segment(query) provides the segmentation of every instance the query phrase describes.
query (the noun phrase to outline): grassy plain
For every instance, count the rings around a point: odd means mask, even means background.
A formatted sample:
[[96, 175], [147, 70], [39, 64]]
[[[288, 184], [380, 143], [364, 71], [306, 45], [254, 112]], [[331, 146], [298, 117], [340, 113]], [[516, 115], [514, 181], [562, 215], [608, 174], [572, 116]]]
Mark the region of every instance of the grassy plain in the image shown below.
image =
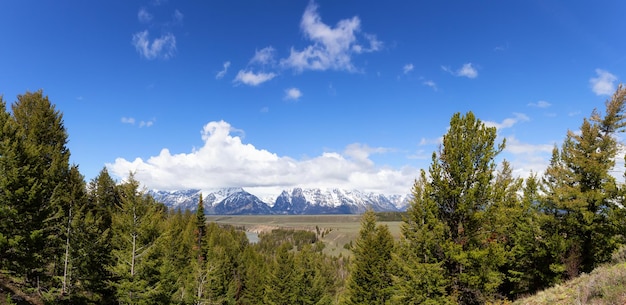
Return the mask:
[[[278, 228], [304, 230], [315, 232], [317, 230], [324, 233], [320, 238], [326, 244], [325, 252], [330, 255], [349, 255], [350, 251], [343, 247], [357, 237], [360, 227], [361, 215], [240, 215], [236, 215], [232, 216], [228, 215], [217, 216], [207, 215], [207, 221], [216, 223], [222, 225], [230, 225], [245, 228], [246, 231], [258, 233], [271, 231]], [[388, 225], [391, 232], [394, 237], [399, 238], [401, 221], [378, 221], [379, 224]]]

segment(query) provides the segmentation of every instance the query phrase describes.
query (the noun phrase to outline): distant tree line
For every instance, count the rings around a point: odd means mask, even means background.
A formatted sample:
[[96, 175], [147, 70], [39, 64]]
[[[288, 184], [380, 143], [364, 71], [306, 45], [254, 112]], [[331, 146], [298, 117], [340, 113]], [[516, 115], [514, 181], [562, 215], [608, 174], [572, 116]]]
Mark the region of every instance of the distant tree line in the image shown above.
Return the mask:
[[[41, 91], [20, 94], [9, 110], [0, 96], [0, 247], [0, 289], [11, 301], [22, 300], [31, 304], [478, 304], [503, 302], [527, 295], [585, 273], [610, 260], [612, 252], [625, 243], [626, 215], [623, 207], [626, 188], [611, 175], [620, 150], [618, 135], [625, 127], [626, 90], [620, 85], [603, 112], [594, 110], [577, 131], [568, 131], [562, 146], [554, 148], [548, 169], [541, 176], [536, 173], [525, 179], [514, 176], [510, 163], [497, 157], [505, 147], [505, 141], [499, 142], [495, 128], [486, 126], [470, 112], [454, 114], [439, 150], [433, 153], [431, 166], [416, 178], [408, 211], [402, 215], [401, 237], [395, 240], [386, 225], [378, 224], [376, 215], [371, 209], [363, 214], [359, 236], [350, 244], [351, 256], [329, 256], [323, 252], [324, 244], [317, 239], [319, 232], [280, 230], [262, 234], [258, 243], [250, 244], [243, 231], [206, 222], [203, 199], [199, 196], [197, 212], [171, 211], [146, 193], [132, 174], [118, 184], [104, 168], [97, 177], [86, 183], [77, 166], [69, 163], [68, 137], [62, 115]], [[377, 216], [395, 220], [397, 213]]]

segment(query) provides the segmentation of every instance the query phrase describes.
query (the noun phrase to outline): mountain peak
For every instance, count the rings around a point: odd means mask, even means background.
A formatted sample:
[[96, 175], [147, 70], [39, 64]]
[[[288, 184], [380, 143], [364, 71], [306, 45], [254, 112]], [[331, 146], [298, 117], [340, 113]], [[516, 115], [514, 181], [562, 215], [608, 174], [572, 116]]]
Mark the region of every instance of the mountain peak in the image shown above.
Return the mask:
[[[205, 213], [210, 214], [359, 214], [370, 208], [376, 211], [405, 211], [410, 195], [399, 195], [387, 196], [382, 194], [368, 193], [357, 190], [347, 190], [336, 188], [303, 188], [299, 187], [283, 190], [277, 197], [268, 197], [273, 202], [265, 202], [254, 195], [249, 193], [239, 186], [208, 191], [204, 191]], [[200, 190], [160, 191], [153, 190], [149, 192], [155, 199], [171, 208], [196, 211]]]

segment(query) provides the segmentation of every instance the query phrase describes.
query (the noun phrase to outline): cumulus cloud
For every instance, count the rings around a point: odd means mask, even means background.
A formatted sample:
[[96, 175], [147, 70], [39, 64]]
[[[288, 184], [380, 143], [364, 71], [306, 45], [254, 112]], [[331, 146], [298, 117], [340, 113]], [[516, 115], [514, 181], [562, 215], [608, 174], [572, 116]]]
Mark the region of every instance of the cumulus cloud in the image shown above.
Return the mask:
[[333, 152], [326, 152], [316, 157], [298, 160], [287, 156], [280, 156], [267, 150], [259, 149], [251, 144], [242, 142], [241, 138], [232, 134], [234, 130], [230, 124], [224, 121], [206, 123], [201, 133], [205, 145], [188, 153], [173, 154], [167, 149], [162, 149], [160, 153], [145, 160], [138, 158], [131, 161], [121, 158], [116, 159], [114, 163], [107, 164], [108, 169], [117, 177], [124, 177], [131, 171], [135, 173], [135, 177], [148, 188], [167, 190], [196, 188], [205, 190], [234, 186], [243, 187], [256, 195], [273, 195], [254, 193], [268, 190], [279, 191], [284, 188], [303, 187], [338, 188], [353, 189], [391, 194], [406, 194], [410, 192], [412, 183], [418, 174], [417, 169], [409, 167], [394, 169], [374, 166], [368, 156], [373, 153], [384, 153], [386, 148], [374, 148], [361, 144], [348, 145], [343, 153]]
[[281, 60], [281, 64], [286, 67], [292, 68], [300, 72], [307, 70], [319, 70], [321, 71], [330, 69], [334, 70], [355, 71], [357, 70], [352, 62], [352, 55], [377, 51], [382, 48], [382, 43], [377, 39], [375, 35], [365, 34], [360, 35], [368, 43], [364, 45], [357, 39], [357, 34], [361, 34], [361, 20], [356, 16], [349, 19], [344, 19], [339, 21], [336, 26], [332, 27], [322, 22], [321, 18], [317, 11], [318, 6], [314, 2], [310, 2], [305, 11], [302, 17], [300, 27], [305, 37], [313, 43], [301, 50], [292, 47], [288, 58]]
[[230, 61], [227, 61], [223, 63], [223, 70], [219, 71], [216, 75], [216, 79], [222, 79], [226, 74], [231, 64]]
[[412, 64], [407, 64], [403, 66], [403, 72], [404, 74], [408, 74], [410, 72], [414, 69], [414, 65]]
[[617, 77], [611, 73], [605, 70], [599, 69], [595, 70], [597, 77], [592, 77], [589, 81], [591, 85], [593, 92], [597, 95], [612, 95], [616, 89], [615, 88], [615, 82], [617, 81]]
[[285, 95], [284, 99], [287, 100], [293, 100], [297, 101], [302, 96], [302, 92], [297, 88], [290, 88], [285, 90]]
[[502, 129], [509, 128], [520, 122], [530, 121], [529, 117], [522, 113], [514, 113], [514, 117], [505, 119], [501, 122], [499, 123], [491, 121], [484, 121], [484, 124], [488, 127], [495, 127], [499, 130]]
[[543, 100], [541, 100], [537, 102], [532, 102], [528, 104], [528, 106], [538, 108], [547, 108], [551, 106], [551, 103], [548, 102]]
[[441, 69], [453, 75], [460, 77], [466, 77], [472, 79], [476, 78], [478, 76], [478, 72], [477, 70], [472, 63], [464, 63], [462, 67], [456, 70], [454, 70], [448, 67], [444, 66], [440, 67], [443, 68]]
[[157, 58], [168, 59], [174, 56], [176, 49], [176, 37], [171, 33], [166, 33], [150, 41], [148, 29], [134, 34], [132, 38], [132, 43], [141, 56], [149, 60], [155, 59]]
[[256, 49], [254, 57], [250, 60], [250, 63], [255, 63], [263, 65], [270, 64], [274, 62], [274, 57], [275, 49], [270, 46], [257, 51]]
[[252, 86], [257, 86], [263, 83], [272, 79], [277, 76], [274, 72], [266, 73], [262, 72], [256, 73], [249, 71], [240, 70], [235, 78], [233, 82], [237, 83], [241, 83]]

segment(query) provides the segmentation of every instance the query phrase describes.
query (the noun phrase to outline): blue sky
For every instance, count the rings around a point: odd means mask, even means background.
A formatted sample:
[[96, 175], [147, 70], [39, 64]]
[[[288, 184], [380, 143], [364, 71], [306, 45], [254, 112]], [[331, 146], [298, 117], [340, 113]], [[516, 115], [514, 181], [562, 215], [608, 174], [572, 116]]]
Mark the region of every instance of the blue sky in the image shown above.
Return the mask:
[[626, 44], [622, 16], [626, 3], [621, 1], [355, 1], [305, 0], [259, 1], [4, 1], [0, 2], [0, 93], [9, 104], [21, 93], [42, 89], [63, 114], [73, 161], [90, 180], [105, 166], [120, 180], [132, 170], [147, 188], [172, 189], [238, 186], [265, 197], [288, 187], [335, 187], [396, 194], [408, 193], [420, 169], [427, 169], [454, 112], [472, 111], [488, 125], [497, 127], [500, 139], [507, 138], [507, 149], [500, 155], [511, 162], [517, 175], [543, 172], [554, 145], [560, 145], [568, 129], [575, 130], [594, 108], [602, 109], [626, 71]]

